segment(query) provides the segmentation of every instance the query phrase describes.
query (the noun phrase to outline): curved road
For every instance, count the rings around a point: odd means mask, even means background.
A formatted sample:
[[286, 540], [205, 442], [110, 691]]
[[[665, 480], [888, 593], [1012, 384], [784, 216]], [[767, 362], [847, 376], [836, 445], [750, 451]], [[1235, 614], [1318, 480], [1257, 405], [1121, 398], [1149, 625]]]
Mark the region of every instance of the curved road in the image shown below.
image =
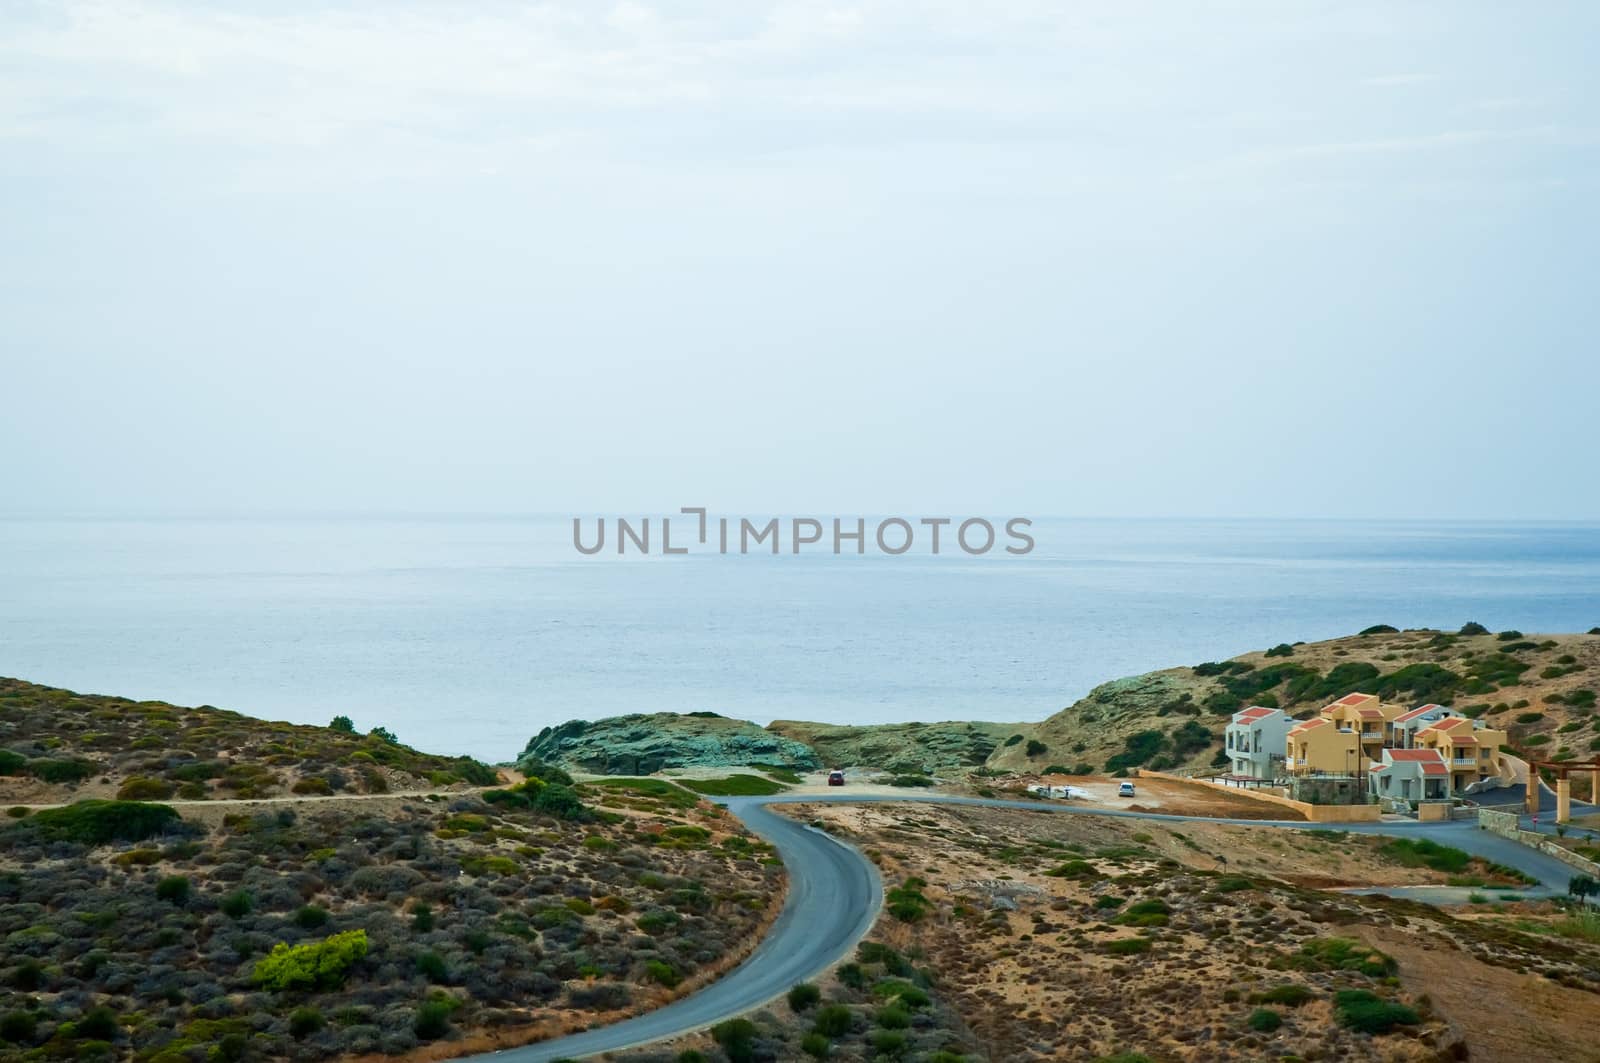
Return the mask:
[[[874, 865], [856, 849], [830, 835], [768, 810], [767, 805], [793, 803], [938, 803], [1181, 823], [1216, 823], [1273, 828], [1320, 829], [1303, 821], [1221, 819], [1035, 802], [934, 795], [787, 794], [772, 797], [732, 798], [722, 801], [746, 826], [776, 847], [790, 876], [785, 906], [760, 945], [742, 964], [705, 988], [664, 1007], [615, 1024], [523, 1047], [460, 1058], [483, 1063], [542, 1063], [624, 1049], [687, 1034], [755, 1009], [841, 961], [874, 924], [882, 901], [882, 886]], [[1437, 823], [1395, 822], [1330, 825], [1324, 829], [1393, 836], [1425, 834], [1431, 839], [1522, 871], [1538, 880], [1542, 889], [1563, 894], [1572, 869], [1554, 858], [1478, 828], [1473, 821]], [[1421, 898], [1415, 890], [1396, 888], [1395, 894]], [[1542, 890], [1519, 890], [1522, 896]]]
[[707, 987], [663, 1007], [608, 1026], [523, 1047], [463, 1058], [511, 1063], [542, 1063], [628, 1048], [698, 1030], [757, 1008], [843, 959], [872, 926], [882, 902], [882, 886], [875, 866], [855, 849], [828, 834], [767, 810], [762, 799], [731, 799], [725, 802], [748, 828], [775, 846], [790, 874], [785, 905], [760, 945], [742, 964]]

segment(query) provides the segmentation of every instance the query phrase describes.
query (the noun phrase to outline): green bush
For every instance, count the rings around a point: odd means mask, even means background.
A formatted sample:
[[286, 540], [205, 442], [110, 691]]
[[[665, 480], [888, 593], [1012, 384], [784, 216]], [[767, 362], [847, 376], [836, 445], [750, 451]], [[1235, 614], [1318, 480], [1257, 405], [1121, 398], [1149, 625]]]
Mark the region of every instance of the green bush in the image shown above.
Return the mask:
[[906, 1052], [908, 1044], [907, 1034], [899, 1030], [885, 1029], [874, 1030], [867, 1039], [875, 1052], [880, 1056], [892, 1058], [897, 1058]]
[[830, 1053], [830, 1043], [827, 1037], [819, 1033], [812, 1032], [807, 1034], [802, 1038], [800, 1048], [805, 1054], [815, 1059], [820, 1060], [826, 1059]]
[[1134, 938], [1119, 939], [1106, 942], [1105, 951], [1116, 956], [1128, 956], [1140, 954], [1149, 951], [1152, 942], [1145, 938], [1138, 937]]
[[1114, 773], [1145, 764], [1159, 753], [1166, 744], [1166, 737], [1158, 730], [1144, 730], [1126, 738], [1124, 750], [1107, 759], [1106, 772]]
[[1304, 986], [1290, 983], [1281, 985], [1260, 994], [1255, 998], [1258, 1002], [1293, 1007], [1301, 1006], [1312, 998], [1312, 992]]
[[130, 777], [124, 781], [117, 791], [116, 798], [120, 801], [160, 801], [171, 797], [175, 789], [173, 784], [163, 779], [140, 777]]
[[341, 733], [353, 735], [356, 733], [356, 729], [350, 717], [342, 714], [334, 717], [328, 725], [330, 729]]
[[1382, 854], [1404, 866], [1413, 867], [1424, 866], [1436, 871], [1451, 873], [1458, 873], [1465, 869], [1471, 861], [1471, 855], [1462, 850], [1442, 845], [1427, 839], [1396, 839], [1383, 845], [1380, 850]]
[[1362, 636], [1368, 636], [1378, 634], [1383, 634], [1398, 633], [1398, 629], [1393, 626], [1386, 624], [1376, 624], [1362, 630], [1358, 634]]
[[1134, 904], [1121, 914], [1111, 920], [1112, 924], [1141, 927], [1166, 925], [1169, 921], [1171, 910], [1166, 903], [1158, 899], [1146, 899]]
[[294, 1010], [289, 1017], [289, 1029], [292, 1037], [299, 1040], [323, 1028], [325, 1021], [321, 1012], [317, 1008], [309, 1006], [302, 1006]]
[[190, 879], [181, 875], [175, 875], [162, 878], [158, 883], [156, 889], [156, 895], [158, 899], [180, 906], [187, 902], [191, 889]]
[[8, 749], [0, 749], [0, 776], [11, 776], [22, 774], [27, 763], [27, 757]]
[[307, 904], [296, 911], [294, 918], [295, 924], [304, 929], [312, 930], [322, 928], [328, 922], [328, 914], [326, 910], [316, 905]]
[[1353, 970], [1374, 977], [1391, 976], [1397, 968], [1395, 961], [1389, 956], [1354, 939], [1335, 937], [1310, 939], [1303, 942], [1299, 952], [1286, 958], [1285, 964], [1299, 970], [1320, 971]]
[[80, 759], [54, 759], [42, 758], [29, 761], [27, 767], [28, 772], [45, 782], [52, 783], [73, 783], [81, 781], [96, 773], [98, 767], [94, 762]]
[[1370, 991], [1357, 989], [1340, 991], [1335, 994], [1335, 1014], [1339, 1022], [1346, 1027], [1372, 1035], [1379, 1035], [1390, 1032], [1397, 1025], [1416, 1025], [1420, 1020], [1415, 1010], [1407, 1006], [1383, 1000]]
[[458, 1002], [451, 998], [441, 996], [432, 998], [424, 1002], [418, 1009], [412, 1029], [421, 1040], [434, 1040], [448, 1033], [450, 1017], [458, 1006]]
[[430, 950], [423, 952], [416, 957], [416, 970], [431, 981], [437, 983], [445, 983], [449, 981], [449, 971], [445, 960], [436, 952]]
[[1248, 1026], [1253, 1030], [1266, 1033], [1277, 1030], [1282, 1024], [1282, 1016], [1276, 1011], [1266, 1008], [1259, 1008], [1251, 1012], [1246, 1021]]
[[1480, 623], [1474, 621], [1466, 623], [1457, 633], [1462, 636], [1471, 636], [1489, 634], [1488, 629]]
[[932, 904], [920, 891], [923, 881], [917, 878], [910, 878], [903, 885], [888, 891], [886, 897], [886, 907], [890, 914], [901, 921], [910, 923], [920, 921], [932, 908]]
[[1048, 746], [1043, 742], [1037, 739], [1029, 739], [1026, 744], [1025, 749], [1026, 755], [1031, 758], [1040, 756], [1044, 754], [1048, 751]]
[[166, 805], [124, 801], [85, 800], [63, 807], [42, 810], [24, 821], [23, 827], [45, 840], [60, 840], [96, 845], [117, 841], [140, 841], [156, 835], [179, 819], [178, 811]]
[[646, 973], [651, 979], [664, 986], [671, 988], [678, 985], [682, 979], [679, 973], [671, 964], [658, 960], [651, 960], [646, 963]]
[[758, 1031], [753, 1022], [745, 1019], [732, 1019], [712, 1027], [712, 1036], [732, 1063], [750, 1063], [755, 1059], [754, 1043]]
[[1079, 879], [1098, 878], [1101, 874], [1089, 861], [1074, 859], [1065, 862], [1046, 872], [1049, 877], [1072, 878]]
[[581, 820], [589, 817], [589, 811], [572, 788], [561, 784], [550, 784], [543, 787], [533, 799], [533, 807], [536, 811], [564, 820]]
[[0, 1018], [0, 1039], [14, 1043], [30, 1044], [36, 1037], [37, 1018], [31, 1012], [12, 1011]]
[[936, 785], [936, 780], [928, 776], [919, 774], [903, 774], [893, 776], [889, 781], [889, 785], [904, 788], [928, 788]]
[[837, 1038], [849, 1033], [854, 1021], [854, 1013], [847, 1005], [835, 1003], [818, 1008], [813, 1024], [814, 1031], [830, 1038]]
[[96, 1007], [87, 1012], [76, 1024], [77, 1036], [99, 1041], [112, 1041], [120, 1034], [120, 1023], [117, 1014], [108, 1007]]
[[277, 943], [269, 955], [256, 963], [251, 977], [256, 984], [273, 991], [323, 989], [331, 989], [342, 983], [349, 968], [364, 957], [369, 949], [365, 930], [353, 930], [332, 935], [322, 941], [291, 947], [284, 943]]
[[904, 1029], [909, 1028], [911, 1021], [910, 1013], [896, 1004], [892, 1004], [879, 1009], [876, 1015], [876, 1021], [879, 1026], [886, 1029]]
[[236, 920], [248, 915], [254, 909], [254, 899], [251, 893], [246, 890], [240, 889], [225, 896], [219, 906], [224, 914]]
[[1294, 655], [1294, 650], [1292, 646], [1286, 643], [1280, 643], [1267, 650], [1264, 655], [1269, 658], [1276, 657], [1287, 657]]
[[821, 996], [820, 990], [816, 985], [809, 983], [800, 983], [790, 989], [787, 995], [787, 1001], [791, 1010], [797, 1013], [803, 1012], [818, 1004]]
[[1109, 894], [1102, 894], [1095, 898], [1094, 906], [1103, 909], [1108, 909], [1120, 907], [1124, 902], [1124, 898]]

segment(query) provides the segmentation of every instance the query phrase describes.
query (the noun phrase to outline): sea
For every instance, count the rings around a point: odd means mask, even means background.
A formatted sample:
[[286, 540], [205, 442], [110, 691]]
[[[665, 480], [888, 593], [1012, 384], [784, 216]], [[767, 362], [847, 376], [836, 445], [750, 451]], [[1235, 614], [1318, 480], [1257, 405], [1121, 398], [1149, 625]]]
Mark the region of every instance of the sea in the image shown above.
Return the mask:
[[586, 556], [574, 549], [569, 517], [389, 518], [0, 520], [0, 674], [86, 692], [223, 707], [260, 717], [318, 724], [347, 714], [364, 730], [381, 724], [418, 749], [508, 761], [544, 726], [625, 713], [708, 710], [765, 723], [782, 717], [848, 724], [947, 719], [1039, 721], [1112, 677], [1224, 657], [1285, 642], [1336, 637], [1376, 624], [1454, 629], [1469, 621], [1532, 633], [1585, 631], [1600, 624], [1600, 524], [1034, 519], [1028, 555], [785, 553]]

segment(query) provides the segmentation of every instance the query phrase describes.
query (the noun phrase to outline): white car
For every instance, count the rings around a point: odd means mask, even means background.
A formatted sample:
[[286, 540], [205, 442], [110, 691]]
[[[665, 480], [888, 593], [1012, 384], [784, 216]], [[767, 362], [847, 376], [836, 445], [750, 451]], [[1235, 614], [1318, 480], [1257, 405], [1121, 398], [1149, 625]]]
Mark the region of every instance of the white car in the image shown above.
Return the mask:
[[1119, 797], [1135, 797], [1135, 789], [1134, 784], [1128, 781], [1124, 781], [1119, 785], [1118, 794]]

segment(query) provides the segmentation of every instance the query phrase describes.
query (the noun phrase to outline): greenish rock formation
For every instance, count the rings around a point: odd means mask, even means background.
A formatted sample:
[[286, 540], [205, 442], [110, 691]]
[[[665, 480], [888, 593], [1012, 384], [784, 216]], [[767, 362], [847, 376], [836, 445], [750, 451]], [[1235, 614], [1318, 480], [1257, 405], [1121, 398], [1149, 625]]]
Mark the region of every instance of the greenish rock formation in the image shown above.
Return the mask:
[[982, 765], [1007, 736], [1017, 731], [1016, 725], [981, 722], [912, 723], [863, 726], [841, 726], [792, 721], [773, 721], [768, 730], [813, 747], [830, 768], [868, 768], [902, 774], [937, 774], [961, 773]]
[[709, 714], [631, 714], [592, 722], [577, 720], [546, 728], [529, 742], [518, 761], [538, 760], [589, 773], [612, 775], [644, 775], [671, 768], [711, 767], [776, 766], [808, 772], [823, 766], [817, 752], [805, 744], [768, 731], [752, 723]]

